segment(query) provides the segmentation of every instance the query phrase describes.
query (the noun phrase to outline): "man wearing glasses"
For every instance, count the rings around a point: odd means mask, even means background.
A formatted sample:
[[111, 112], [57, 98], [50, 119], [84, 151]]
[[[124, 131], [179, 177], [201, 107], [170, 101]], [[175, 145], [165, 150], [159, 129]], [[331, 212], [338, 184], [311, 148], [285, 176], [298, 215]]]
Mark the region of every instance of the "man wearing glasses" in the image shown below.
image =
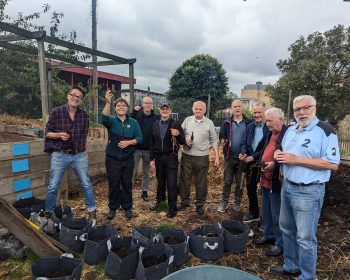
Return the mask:
[[48, 121], [46, 125], [45, 138], [45, 144], [44, 151], [51, 154], [50, 181], [46, 201], [46, 215], [49, 217], [56, 206], [57, 194], [63, 175], [69, 167], [72, 167], [79, 180], [83, 190], [86, 208], [89, 215], [89, 219], [92, 223], [96, 223], [96, 207], [93, 187], [88, 174], [88, 157], [86, 151], [86, 144], [88, 132], [88, 114], [80, 108], [85, 93], [81, 88], [74, 86], [67, 95], [67, 104], [54, 108], [51, 113]]
[[159, 120], [159, 116], [154, 114], [153, 105], [153, 101], [151, 97], [145, 96], [142, 101], [142, 107], [138, 106], [139, 105], [135, 106], [133, 111], [131, 115], [132, 118], [136, 119], [140, 127], [143, 137], [142, 143], [137, 144], [136, 150], [134, 156], [133, 184], [134, 186], [134, 181], [141, 158], [142, 160], [143, 176], [141, 186], [141, 198], [145, 201], [149, 201], [148, 193], [150, 180], [150, 143], [152, 135], [152, 127], [155, 121]]
[[280, 225], [283, 235], [284, 266], [272, 266], [271, 271], [277, 274], [286, 275], [299, 275], [298, 280], [316, 279], [317, 245], [316, 232], [325, 193], [325, 183], [329, 181], [331, 170], [337, 170], [340, 159], [338, 140], [334, 128], [330, 125], [319, 120], [316, 116], [316, 99], [309, 95], [301, 95], [294, 99], [293, 104], [294, 114], [297, 124], [288, 128], [282, 142], [282, 148], [275, 151], [274, 158], [278, 163], [282, 164], [283, 182], [281, 197]]

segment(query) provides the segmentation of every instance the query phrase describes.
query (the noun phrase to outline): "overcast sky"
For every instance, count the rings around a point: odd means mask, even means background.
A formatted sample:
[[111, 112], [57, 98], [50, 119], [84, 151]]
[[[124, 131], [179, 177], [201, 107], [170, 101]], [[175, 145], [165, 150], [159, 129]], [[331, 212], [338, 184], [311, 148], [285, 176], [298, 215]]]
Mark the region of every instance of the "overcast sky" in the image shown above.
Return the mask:
[[[350, 26], [350, 3], [341, 0], [180, 0], [98, 0], [97, 23], [98, 49], [121, 57], [138, 59], [135, 65], [136, 88], [146, 89], [149, 85], [152, 91], [165, 92], [169, 86], [169, 79], [176, 69], [186, 60], [197, 54], [203, 53], [212, 55], [222, 63], [229, 79], [229, 90], [239, 95], [244, 85], [261, 81], [265, 84], [273, 83], [281, 76], [275, 64], [279, 59], [288, 57], [288, 47], [302, 35], [305, 36], [316, 31], [324, 32], [339, 24]], [[15, 18], [19, 11], [25, 14], [41, 10], [43, 3], [50, 3], [52, 11], [65, 13], [60, 27], [60, 33], [67, 33], [76, 29], [79, 41], [91, 48], [91, 0], [10, 0], [5, 13]], [[98, 68], [100, 70], [128, 76], [128, 66], [110, 66]], [[49, 17], [42, 17], [37, 23], [48, 27]]]

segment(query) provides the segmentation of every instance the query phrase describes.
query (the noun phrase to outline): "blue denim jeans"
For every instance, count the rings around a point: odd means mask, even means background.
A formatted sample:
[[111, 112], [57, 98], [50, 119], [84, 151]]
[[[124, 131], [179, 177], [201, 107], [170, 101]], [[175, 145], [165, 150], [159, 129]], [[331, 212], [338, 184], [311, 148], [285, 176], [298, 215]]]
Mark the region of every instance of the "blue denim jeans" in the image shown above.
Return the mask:
[[284, 263], [283, 268], [290, 272], [295, 272], [300, 270], [301, 274], [298, 279], [301, 280], [310, 280], [316, 278], [317, 248], [317, 241], [316, 232], [325, 193], [325, 184], [316, 184], [308, 186], [295, 186], [290, 184], [284, 179], [281, 196], [280, 227], [283, 233]]
[[279, 226], [280, 209], [281, 203], [281, 193], [275, 193], [271, 192], [271, 190], [266, 188], [262, 188], [262, 206], [263, 222], [262, 224], [264, 233], [264, 237], [268, 240], [272, 239], [276, 239], [275, 245], [276, 245], [282, 249], [283, 245], [282, 233]]
[[134, 165], [132, 183], [133, 187], [134, 185], [134, 181], [140, 161], [142, 158], [142, 162], [143, 174], [141, 188], [142, 191], [147, 191], [149, 190], [150, 176], [150, 151], [148, 150], [141, 150], [137, 149], [134, 154]]
[[93, 188], [88, 173], [88, 157], [86, 152], [81, 153], [74, 155], [69, 155], [57, 152], [53, 152], [51, 157], [50, 178], [50, 182], [48, 188], [46, 203], [46, 211], [49, 212], [53, 211], [56, 205], [57, 195], [58, 190], [62, 180], [63, 175], [69, 167], [71, 167], [79, 179], [84, 194], [86, 207], [88, 212], [91, 212], [96, 210], [95, 198]]

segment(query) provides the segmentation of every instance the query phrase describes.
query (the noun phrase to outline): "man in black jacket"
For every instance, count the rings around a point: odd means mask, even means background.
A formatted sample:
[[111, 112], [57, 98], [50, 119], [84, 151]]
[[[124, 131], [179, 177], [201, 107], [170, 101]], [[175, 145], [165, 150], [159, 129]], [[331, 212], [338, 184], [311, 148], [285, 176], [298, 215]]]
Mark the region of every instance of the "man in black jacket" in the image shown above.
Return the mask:
[[249, 212], [243, 216], [243, 221], [247, 223], [255, 221], [259, 221], [259, 209], [257, 193], [257, 184], [259, 180], [258, 172], [259, 168], [256, 162], [260, 159], [263, 148], [266, 141], [266, 137], [269, 131], [266, 125], [265, 120], [265, 104], [260, 102], [256, 102], [252, 104], [252, 109], [254, 121], [247, 126], [246, 135], [244, 146], [246, 147], [246, 154], [240, 154], [239, 158], [247, 164], [246, 172], [247, 176], [247, 192], [249, 203]]
[[134, 186], [134, 181], [141, 158], [142, 160], [143, 174], [141, 186], [141, 198], [145, 201], [149, 201], [148, 194], [150, 179], [150, 147], [151, 135], [153, 123], [157, 120], [159, 120], [159, 116], [155, 115], [153, 109], [153, 101], [151, 97], [147, 96], [142, 99], [142, 107], [138, 106], [139, 105], [135, 106], [133, 111], [131, 117], [137, 120], [141, 129], [143, 135], [143, 139], [142, 143], [138, 144], [134, 156], [133, 184]]
[[177, 182], [178, 160], [178, 155], [179, 145], [183, 145], [186, 141], [182, 127], [171, 118], [171, 108], [169, 103], [162, 103], [160, 109], [161, 121], [156, 121], [153, 125], [150, 146], [150, 157], [151, 161], [150, 165], [152, 169], [156, 168], [156, 174], [158, 183], [157, 186], [157, 193], [156, 202], [154, 206], [149, 209], [155, 211], [159, 211], [161, 202], [165, 200], [167, 189], [168, 195], [168, 211], [167, 215], [169, 219], [175, 216], [177, 212]]

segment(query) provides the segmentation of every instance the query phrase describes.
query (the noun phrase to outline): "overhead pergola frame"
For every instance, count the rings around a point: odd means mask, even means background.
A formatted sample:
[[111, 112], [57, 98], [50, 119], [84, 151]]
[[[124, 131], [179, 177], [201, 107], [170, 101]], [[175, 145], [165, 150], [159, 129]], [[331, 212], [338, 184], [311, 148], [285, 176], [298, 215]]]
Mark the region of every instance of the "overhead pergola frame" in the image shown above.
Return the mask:
[[[5, 31], [11, 33], [6, 35], [0, 35], [0, 47], [11, 49], [30, 54], [37, 55], [37, 60], [39, 67], [40, 82], [42, 109], [42, 117], [45, 125], [48, 119], [49, 113], [52, 108], [51, 75], [51, 68], [58, 68], [81, 67], [89, 67], [93, 66], [93, 62], [87, 62], [73, 58], [68, 58], [62, 55], [49, 53], [45, 51], [45, 43], [48, 43], [94, 56], [103, 58], [107, 60], [97, 62], [96, 65], [99, 66], [129, 64], [129, 79], [130, 101], [130, 106], [133, 107], [134, 103], [134, 64], [137, 60], [134, 58], [128, 59], [73, 43], [69, 42], [47, 35], [45, 31], [29, 31], [5, 22], [0, 22], [0, 31]], [[9, 43], [15, 41], [20, 41], [23, 40], [36, 40], [38, 48]], [[62, 63], [58, 65], [54, 65], [46, 64], [46, 58], [61, 61]]]

